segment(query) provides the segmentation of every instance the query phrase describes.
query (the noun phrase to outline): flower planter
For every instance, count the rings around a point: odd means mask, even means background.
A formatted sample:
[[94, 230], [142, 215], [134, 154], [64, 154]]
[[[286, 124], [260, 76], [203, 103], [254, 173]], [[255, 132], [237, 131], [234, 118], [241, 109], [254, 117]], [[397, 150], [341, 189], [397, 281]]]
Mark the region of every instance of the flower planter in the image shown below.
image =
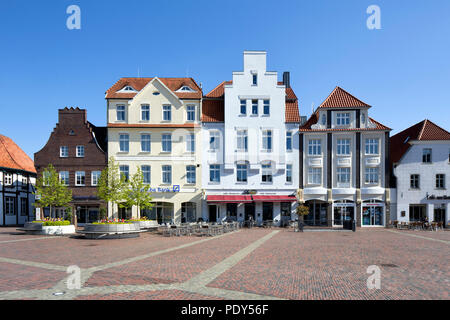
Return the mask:
[[31, 234], [40, 235], [64, 235], [73, 234], [76, 232], [75, 227], [74, 225], [54, 226], [43, 226], [43, 223], [39, 223], [27, 222], [24, 224], [24, 228], [18, 230], [21, 230]]
[[109, 224], [86, 224], [83, 231], [79, 231], [76, 233], [84, 234], [85, 237], [91, 239], [113, 239], [126, 238], [139, 237], [140, 230], [140, 226], [139, 222], [133, 222], [131, 223]]

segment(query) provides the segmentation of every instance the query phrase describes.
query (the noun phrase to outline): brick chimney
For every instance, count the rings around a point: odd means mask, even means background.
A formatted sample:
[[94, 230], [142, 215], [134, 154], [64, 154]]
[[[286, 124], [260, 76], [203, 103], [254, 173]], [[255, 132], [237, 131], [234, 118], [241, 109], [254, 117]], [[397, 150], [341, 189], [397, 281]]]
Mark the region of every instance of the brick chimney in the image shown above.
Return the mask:
[[290, 72], [284, 72], [283, 75], [283, 84], [284, 84], [286, 88], [290, 88]]

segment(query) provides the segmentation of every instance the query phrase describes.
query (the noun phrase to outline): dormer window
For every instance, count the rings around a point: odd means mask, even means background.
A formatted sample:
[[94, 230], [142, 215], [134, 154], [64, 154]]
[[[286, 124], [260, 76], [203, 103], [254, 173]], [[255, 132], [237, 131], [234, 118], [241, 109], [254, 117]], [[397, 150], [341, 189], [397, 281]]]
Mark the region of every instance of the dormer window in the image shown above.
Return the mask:
[[350, 113], [337, 113], [336, 118], [336, 125], [341, 126], [346, 126], [350, 124]]
[[326, 125], [326, 116], [324, 113], [322, 116], [322, 125]]
[[120, 90], [116, 92], [120, 93], [135, 93], [139, 92], [132, 87], [133, 86], [128, 85], [124, 87]]
[[176, 91], [177, 92], [197, 92], [188, 86], [185, 85], [183, 86]]

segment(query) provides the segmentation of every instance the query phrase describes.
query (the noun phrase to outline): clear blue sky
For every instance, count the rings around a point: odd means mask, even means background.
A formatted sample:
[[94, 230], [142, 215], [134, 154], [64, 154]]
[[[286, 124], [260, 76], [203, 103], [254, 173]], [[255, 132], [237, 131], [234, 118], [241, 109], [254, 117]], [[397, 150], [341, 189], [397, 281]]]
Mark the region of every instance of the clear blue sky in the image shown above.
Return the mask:
[[[372, 106], [371, 117], [394, 129], [392, 134], [427, 118], [450, 131], [450, 0], [419, 1], [343, 0], [292, 1], [232, 0], [159, 1], [147, 0], [108, 1], [104, 0], [61, 0], [31, 1], [15, 0], [0, 2], [0, 133], [9, 136], [31, 156], [44, 146], [57, 120], [57, 109], [67, 106], [79, 106], [88, 110], [88, 120], [97, 125], [105, 125], [106, 110], [105, 91], [122, 76], [138, 76], [138, 68], [141, 76], [191, 76], [203, 84], [205, 94], [222, 81], [231, 79], [231, 72], [242, 70], [242, 51], [247, 50], [266, 50], [268, 54], [268, 70], [280, 72], [290, 71], [292, 86], [300, 100], [301, 115], [310, 116], [312, 103], [317, 107], [337, 84]], [[81, 30], [67, 30], [66, 25], [66, 9], [71, 3], [81, 7]], [[366, 27], [367, 7], [376, 3], [381, 9], [381, 30], [370, 30]]]

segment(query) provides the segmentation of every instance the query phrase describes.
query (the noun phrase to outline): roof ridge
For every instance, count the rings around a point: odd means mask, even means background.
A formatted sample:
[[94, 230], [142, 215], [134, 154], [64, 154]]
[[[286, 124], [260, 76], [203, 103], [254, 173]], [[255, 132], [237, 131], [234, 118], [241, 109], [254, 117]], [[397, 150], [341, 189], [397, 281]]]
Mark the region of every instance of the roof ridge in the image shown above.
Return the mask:
[[422, 127], [417, 138], [417, 140], [421, 140], [422, 136], [426, 126], [428, 119], [425, 119], [423, 122]]
[[207, 96], [213, 92], [213, 91], [217, 90], [220, 86], [224, 85], [226, 81], [223, 81], [217, 85], [214, 89], [210, 90], [211, 91], [207, 93], [206, 96]]

